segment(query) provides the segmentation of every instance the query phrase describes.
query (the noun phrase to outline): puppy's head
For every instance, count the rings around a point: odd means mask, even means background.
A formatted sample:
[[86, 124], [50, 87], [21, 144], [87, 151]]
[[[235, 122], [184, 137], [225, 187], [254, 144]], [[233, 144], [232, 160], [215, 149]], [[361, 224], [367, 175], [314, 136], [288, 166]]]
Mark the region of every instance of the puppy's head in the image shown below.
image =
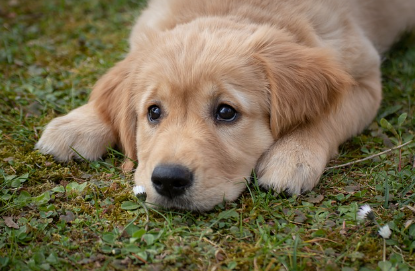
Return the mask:
[[284, 32], [267, 28], [257, 29], [230, 24], [224, 29], [225, 22], [200, 21], [192, 24], [179, 26], [170, 31], [149, 37], [142, 41], [146, 49], [128, 57], [128, 81], [122, 93], [124, 101], [118, 110], [118, 128], [122, 144], [127, 154], [136, 153], [139, 164], [135, 174], [135, 183], [146, 188], [148, 202], [167, 207], [201, 210], [208, 210], [224, 200], [235, 200], [245, 188], [245, 183], [260, 157], [282, 134], [303, 123], [313, 121], [329, 109], [349, 82], [349, 78], [326, 52], [296, 44], [293, 39]]

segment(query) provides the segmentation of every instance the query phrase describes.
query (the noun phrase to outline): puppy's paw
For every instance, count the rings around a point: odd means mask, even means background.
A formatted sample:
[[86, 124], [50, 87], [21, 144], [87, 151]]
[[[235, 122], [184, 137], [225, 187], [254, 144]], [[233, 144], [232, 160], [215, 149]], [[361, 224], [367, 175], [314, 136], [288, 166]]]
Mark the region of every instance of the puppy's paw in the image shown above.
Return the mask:
[[327, 146], [313, 140], [301, 138], [294, 136], [286, 136], [277, 141], [265, 155], [260, 160], [257, 166], [258, 181], [261, 186], [280, 192], [286, 191], [290, 194], [300, 194], [305, 191], [311, 190], [318, 182], [323, 172], [328, 159], [328, 153]]
[[96, 160], [106, 153], [107, 147], [112, 146], [115, 141], [115, 137], [110, 126], [101, 120], [94, 110], [92, 104], [87, 104], [72, 111], [67, 115], [53, 119], [46, 127], [40, 139], [35, 146], [42, 154], [52, 154], [57, 161], [68, 161], [74, 158], [80, 158], [79, 156], [89, 160]]

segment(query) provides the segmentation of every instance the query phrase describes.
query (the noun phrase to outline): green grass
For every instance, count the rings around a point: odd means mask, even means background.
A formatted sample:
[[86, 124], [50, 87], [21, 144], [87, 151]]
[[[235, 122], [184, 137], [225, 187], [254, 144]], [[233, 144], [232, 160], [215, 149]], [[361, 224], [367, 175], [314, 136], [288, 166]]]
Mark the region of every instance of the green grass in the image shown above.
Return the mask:
[[[401, 149], [352, 166], [327, 171], [318, 186], [310, 193], [296, 197], [286, 197], [259, 189], [254, 182], [236, 202], [223, 204], [208, 213], [145, 209], [140, 201], [132, 195], [132, 174], [122, 174], [119, 168], [122, 158], [114, 151], [104, 161], [61, 164], [33, 150], [43, 126], [53, 118], [85, 103], [91, 88], [97, 79], [126, 53], [129, 30], [144, 4], [139, 0], [41, 1], [14, 0], [0, 2], [0, 270], [138, 270], [280, 270], [415, 270], [415, 195], [414, 142]], [[409, 35], [385, 57], [383, 65], [385, 99], [377, 118], [365, 132], [342, 145], [339, 156], [330, 165], [344, 163], [369, 156], [408, 141], [414, 137], [415, 117], [415, 35]], [[386, 241], [386, 261], [383, 263], [383, 239], [377, 234], [378, 226], [372, 223], [356, 221], [356, 212], [362, 204], [371, 204], [380, 225], [388, 224], [392, 230], [392, 237]]]

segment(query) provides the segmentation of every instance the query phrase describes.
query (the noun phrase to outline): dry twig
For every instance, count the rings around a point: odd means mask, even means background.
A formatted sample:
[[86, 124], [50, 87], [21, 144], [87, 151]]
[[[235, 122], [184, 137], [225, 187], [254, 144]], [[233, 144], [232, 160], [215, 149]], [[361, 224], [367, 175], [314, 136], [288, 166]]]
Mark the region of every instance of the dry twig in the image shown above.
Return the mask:
[[397, 149], [400, 149], [405, 146], [413, 142], [413, 140], [412, 140], [400, 145], [384, 151], [367, 157], [365, 158], [354, 161], [339, 165], [328, 167], [325, 168], [325, 171], [338, 168], [344, 167], [352, 165], [368, 160], [390, 152]]

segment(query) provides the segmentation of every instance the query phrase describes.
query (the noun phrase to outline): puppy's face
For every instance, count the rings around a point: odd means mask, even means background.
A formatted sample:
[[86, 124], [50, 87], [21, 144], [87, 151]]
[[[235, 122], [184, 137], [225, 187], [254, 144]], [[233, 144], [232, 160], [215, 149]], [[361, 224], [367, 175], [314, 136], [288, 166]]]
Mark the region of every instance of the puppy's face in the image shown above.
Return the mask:
[[254, 29], [215, 20], [179, 26], [172, 30], [146, 38], [139, 43], [146, 49], [127, 57], [129, 82], [125, 98], [126, 105], [120, 109], [120, 139], [127, 155], [136, 152], [139, 164], [135, 174], [135, 183], [145, 187], [147, 194], [147, 202], [161, 206], [197, 210], [208, 210], [224, 200], [235, 200], [245, 187], [245, 182], [258, 160], [282, 134], [299, 125], [316, 120], [338, 101], [342, 90], [351, 84], [351, 79], [325, 50], [311, 48], [297, 44], [296, 39], [284, 32], [265, 27]]
[[[208, 210], [224, 200], [235, 200], [246, 186], [246, 182], [259, 157], [274, 142], [269, 126], [269, 108], [267, 100], [265, 77], [244, 52], [235, 48], [230, 48], [215, 41], [210, 41], [199, 35], [188, 34], [177, 37], [173, 35], [160, 38], [158, 47], [144, 59], [143, 66], [135, 79], [136, 84], [145, 88], [138, 95], [134, 95], [133, 103], [137, 114], [137, 156], [139, 163], [135, 176], [136, 183], [145, 187], [147, 194], [147, 201], [161, 206], [199, 210]], [[166, 46], [159, 45], [167, 41]]]

